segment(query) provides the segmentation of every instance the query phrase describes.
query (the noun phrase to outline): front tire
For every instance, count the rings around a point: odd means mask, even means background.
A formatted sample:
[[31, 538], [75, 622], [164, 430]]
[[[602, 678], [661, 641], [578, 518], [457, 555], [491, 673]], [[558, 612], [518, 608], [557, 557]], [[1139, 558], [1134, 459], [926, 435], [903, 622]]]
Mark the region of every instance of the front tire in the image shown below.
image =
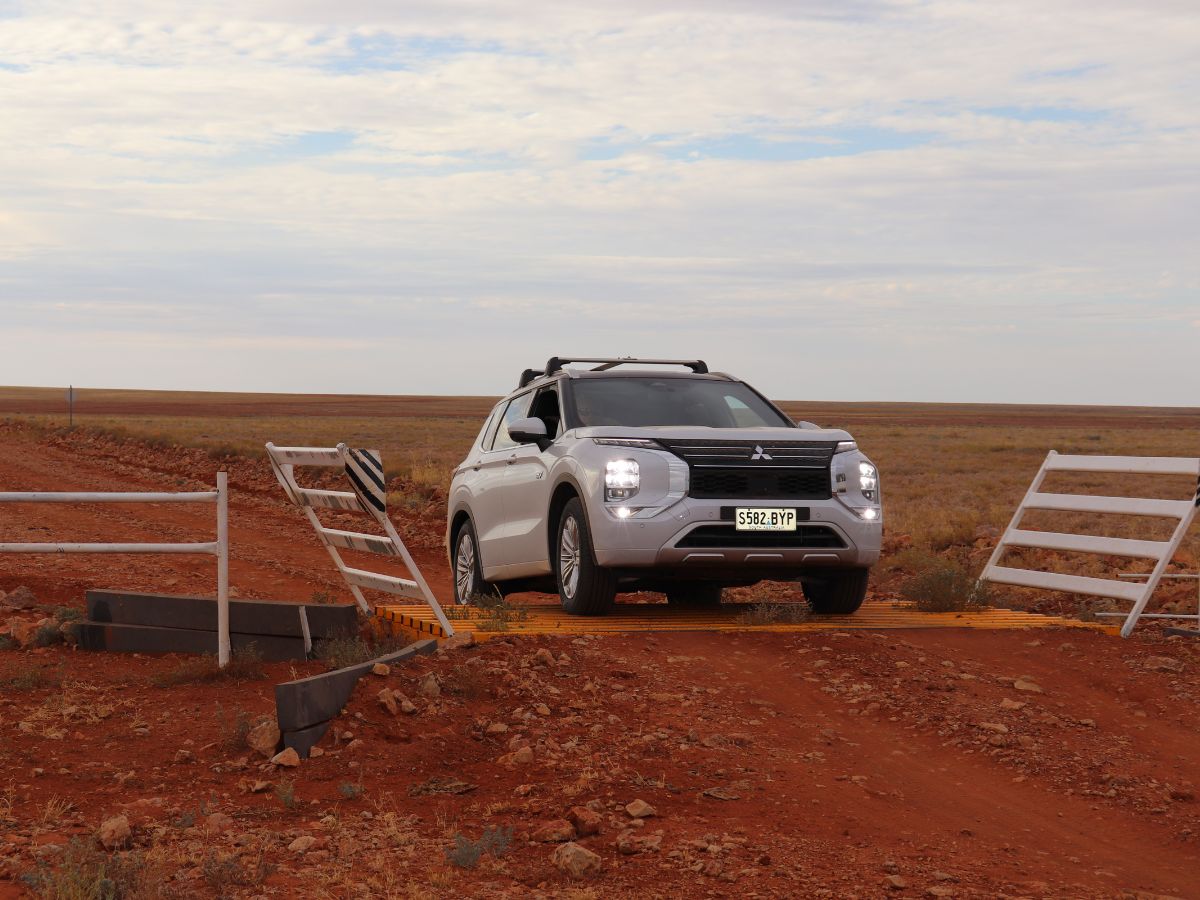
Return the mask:
[[864, 601], [868, 584], [869, 570], [865, 568], [835, 571], [818, 579], [802, 581], [804, 593], [814, 613], [829, 615], [848, 615], [857, 611]]
[[612, 607], [616, 591], [616, 578], [612, 572], [596, 564], [587, 520], [582, 503], [578, 498], [571, 498], [563, 508], [556, 531], [555, 576], [563, 609], [569, 614], [590, 616], [605, 615]]
[[459, 528], [455, 535], [453, 567], [454, 579], [454, 602], [458, 605], [465, 605], [475, 603], [477, 597], [489, 591], [490, 586], [483, 578], [476, 535], [471, 521], [467, 520]]
[[723, 588], [721, 584], [701, 581], [673, 583], [666, 586], [665, 592], [668, 603], [673, 606], [692, 608], [716, 608], [720, 606]]

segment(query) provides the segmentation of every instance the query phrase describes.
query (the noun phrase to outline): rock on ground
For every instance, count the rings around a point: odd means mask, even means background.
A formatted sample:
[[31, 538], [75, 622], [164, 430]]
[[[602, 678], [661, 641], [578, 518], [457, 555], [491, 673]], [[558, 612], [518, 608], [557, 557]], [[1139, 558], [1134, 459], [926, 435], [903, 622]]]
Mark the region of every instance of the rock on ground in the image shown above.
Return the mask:
[[583, 878], [599, 871], [602, 864], [601, 856], [573, 842], [568, 842], [557, 847], [551, 856], [551, 860], [558, 869], [573, 878]]

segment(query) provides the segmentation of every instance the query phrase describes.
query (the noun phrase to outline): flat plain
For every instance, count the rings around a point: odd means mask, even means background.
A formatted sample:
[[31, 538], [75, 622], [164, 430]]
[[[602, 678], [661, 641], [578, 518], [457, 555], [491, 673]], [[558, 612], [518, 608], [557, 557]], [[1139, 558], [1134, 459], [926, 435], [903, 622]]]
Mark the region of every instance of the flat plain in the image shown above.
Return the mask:
[[[245, 727], [273, 711], [273, 684], [328, 669], [326, 661], [251, 664], [223, 679], [186, 657], [93, 655], [58, 643], [0, 650], [0, 896], [98, 896], [98, 866], [124, 897], [873, 897], [877, 896], [1200, 897], [1200, 812], [1197, 808], [1200, 647], [1149, 624], [1127, 641], [1089, 629], [716, 634], [676, 633], [574, 637], [504, 635], [464, 650], [448, 651], [363, 681], [316, 759], [281, 769], [245, 745]], [[238, 597], [348, 600], [303, 517], [281, 497], [261, 450], [262, 443], [373, 446], [384, 451], [392, 517], [439, 596], [448, 596], [450, 576], [442, 544], [445, 484], [492, 402], [489, 398], [345, 397], [78, 390], [75, 427], [68, 430], [63, 389], [0, 388], [0, 490], [185, 490], [210, 485], [219, 467], [231, 473], [232, 580]], [[977, 572], [1047, 451], [1195, 456], [1200, 410], [790, 402], [782, 403], [791, 416], [849, 429], [881, 469], [886, 513], [886, 553], [873, 581], [873, 600], [892, 600], [924, 568], [943, 561]], [[0, 556], [0, 592], [28, 586], [38, 605], [11, 617], [71, 616], [90, 586], [212, 595], [213, 563], [203, 558]], [[0, 540], [200, 539], [213, 528], [211, 508], [0, 507]], [[1101, 607], [1088, 598], [1005, 590], [996, 602], [1088, 618]], [[1060, 488], [1171, 495], [1196, 489], [1180, 480], [1090, 479]], [[599, 871], [571, 880], [551, 860], [562, 834], [600, 857]], [[1129, 561], [1041, 555], [1028, 563], [1113, 577]], [[1195, 609], [1195, 587], [1181, 582], [1160, 590], [1157, 605]], [[410, 698], [413, 712], [393, 715], [376, 696], [384, 686]], [[124, 816], [130, 834], [107, 849], [98, 840], [103, 824]], [[1177, 556], [1174, 572], [1200, 569], [1195, 533]], [[1114, 533], [1144, 533], [1145, 520], [1105, 523]], [[772, 599], [799, 600], [786, 585], [762, 588]], [[731, 599], [753, 603], [753, 588]]]

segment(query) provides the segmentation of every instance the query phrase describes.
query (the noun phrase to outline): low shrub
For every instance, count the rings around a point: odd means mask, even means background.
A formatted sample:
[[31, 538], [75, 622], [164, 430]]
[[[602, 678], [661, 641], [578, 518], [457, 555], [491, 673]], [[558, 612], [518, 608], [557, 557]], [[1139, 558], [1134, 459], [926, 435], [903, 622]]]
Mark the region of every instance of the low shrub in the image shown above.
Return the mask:
[[24, 882], [36, 896], [56, 900], [133, 900], [137, 898], [154, 898], [163, 896], [163, 873], [150, 866], [142, 854], [135, 851], [111, 854], [101, 851], [91, 841], [77, 837], [71, 839], [57, 863], [51, 864], [43, 860], [37, 869], [23, 876]]
[[484, 853], [491, 853], [496, 859], [506, 854], [511, 846], [513, 829], [510, 827], [487, 828], [478, 841], [473, 841], [460, 833], [454, 835], [455, 846], [444, 851], [448, 861], [461, 868], [470, 869], [475, 867]]
[[991, 596], [989, 587], [955, 563], [940, 560], [931, 563], [906, 581], [900, 589], [901, 596], [913, 603], [918, 610], [926, 612], [945, 612], [974, 610], [991, 604]]
[[261, 657], [254, 645], [234, 651], [227, 666], [221, 669], [215, 654], [184, 660], [173, 670], [153, 676], [152, 683], [159, 687], [168, 687], [181, 685], [210, 683], [227, 680], [236, 681], [256, 680], [265, 677]]

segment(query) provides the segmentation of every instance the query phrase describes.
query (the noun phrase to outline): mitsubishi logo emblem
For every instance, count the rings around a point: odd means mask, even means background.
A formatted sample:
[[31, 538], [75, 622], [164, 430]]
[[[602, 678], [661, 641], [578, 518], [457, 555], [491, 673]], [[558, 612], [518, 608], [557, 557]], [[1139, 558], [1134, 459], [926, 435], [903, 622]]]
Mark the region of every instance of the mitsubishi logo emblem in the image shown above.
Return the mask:
[[756, 445], [754, 449], [755, 451], [750, 458], [752, 461], [763, 460], [771, 460], [773, 459], [771, 455], [765, 452], [761, 445]]

